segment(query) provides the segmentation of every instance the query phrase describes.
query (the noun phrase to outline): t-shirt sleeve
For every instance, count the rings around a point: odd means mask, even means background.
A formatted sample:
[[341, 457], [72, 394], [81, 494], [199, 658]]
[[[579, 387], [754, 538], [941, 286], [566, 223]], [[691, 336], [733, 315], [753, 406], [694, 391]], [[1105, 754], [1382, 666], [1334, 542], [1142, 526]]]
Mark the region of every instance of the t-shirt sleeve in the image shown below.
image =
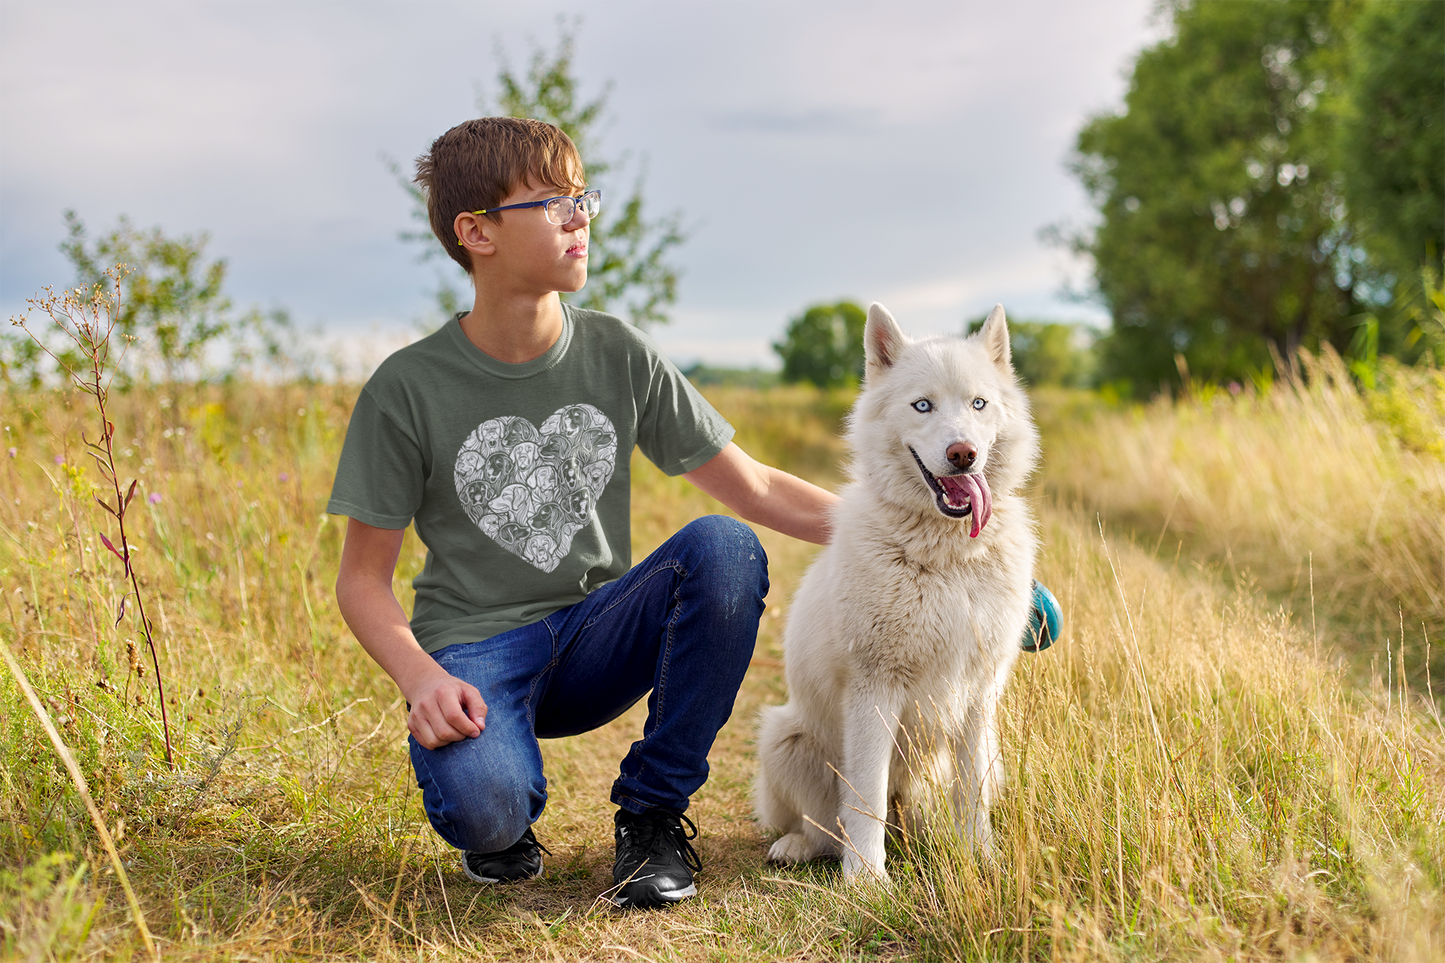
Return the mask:
[[647, 458], [666, 474], [676, 475], [691, 471], [705, 464], [725, 448], [734, 435], [734, 429], [660, 351], [655, 359], [646, 402], [639, 420], [637, 444]]
[[416, 441], [379, 407], [369, 391], [363, 388], [350, 419], [327, 511], [331, 514], [345, 515], [377, 528], [405, 529], [421, 505], [425, 481], [424, 459]]

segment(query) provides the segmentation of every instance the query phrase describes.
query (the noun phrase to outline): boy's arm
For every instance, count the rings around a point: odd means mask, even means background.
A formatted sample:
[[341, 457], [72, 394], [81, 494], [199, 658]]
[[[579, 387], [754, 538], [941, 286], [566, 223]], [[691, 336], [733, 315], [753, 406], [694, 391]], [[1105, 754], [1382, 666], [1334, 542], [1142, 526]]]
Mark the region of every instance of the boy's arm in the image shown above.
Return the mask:
[[758, 463], [734, 443], [730, 443], [709, 462], [683, 476], [703, 491], [737, 512], [744, 518], [788, 535], [825, 545], [831, 537], [831, 510], [839, 500], [834, 494], [778, 469]]
[[429, 749], [481, 734], [487, 709], [477, 688], [448, 674], [419, 645], [391, 588], [405, 530], [380, 529], [350, 518], [344, 545], [336, 587], [337, 602], [345, 620], [362, 647], [394, 680], [411, 706], [407, 727], [420, 744]]

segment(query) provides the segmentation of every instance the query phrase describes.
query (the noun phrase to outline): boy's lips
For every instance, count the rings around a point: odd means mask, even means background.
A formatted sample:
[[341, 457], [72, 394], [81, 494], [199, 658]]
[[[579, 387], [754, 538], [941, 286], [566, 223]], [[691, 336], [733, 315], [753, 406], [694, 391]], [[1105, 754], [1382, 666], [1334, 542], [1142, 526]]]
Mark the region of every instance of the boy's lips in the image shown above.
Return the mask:
[[579, 258], [588, 256], [588, 246], [586, 242], [575, 244], [567, 249], [566, 254], [569, 257]]

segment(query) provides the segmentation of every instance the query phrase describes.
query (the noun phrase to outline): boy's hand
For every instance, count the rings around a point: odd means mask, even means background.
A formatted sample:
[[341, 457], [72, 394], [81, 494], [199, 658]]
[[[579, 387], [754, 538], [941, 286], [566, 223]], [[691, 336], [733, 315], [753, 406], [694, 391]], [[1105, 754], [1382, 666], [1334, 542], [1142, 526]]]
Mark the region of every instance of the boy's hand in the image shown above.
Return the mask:
[[407, 727], [420, 744], [430, 749], [481, 735], [487, 708], [478, 689], [446, 672], [419, 645], [391, 588], [392, 577], [404, 538], [404, 530], [380, 529], [350, 518], [338, 574], [337, 597], [340, 610], [361, 645], [394, 680], [411, 706]]
[[408, 729], [420, 744], [431, 751], [450, 743], [479, 736], [485, 727], [486, 706], [478, 689], [466, 682], [448, 674], [443, 673], [424, 681], [410, 699], [411, 709], [408, 719]]

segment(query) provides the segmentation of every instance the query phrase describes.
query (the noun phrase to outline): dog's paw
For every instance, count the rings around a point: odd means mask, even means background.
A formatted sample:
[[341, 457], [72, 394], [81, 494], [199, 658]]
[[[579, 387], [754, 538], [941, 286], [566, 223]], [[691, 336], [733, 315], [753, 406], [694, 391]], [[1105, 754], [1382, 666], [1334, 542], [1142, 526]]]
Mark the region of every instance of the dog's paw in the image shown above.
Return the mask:
[[784, 864], [806, 863], [819, 855], [803, 833], [788, 833], [776, 841], [769, 849], [768, 860], [773, 863]]
[[883, 883], [889, 882], [890, 878], [885, 868], [881, 852], [875, 860], [865, 858], [855, 850], [851, 849], [844, 852], [842, 859], [842, 869], [845, 879], [850, 883], [876, 882]]

